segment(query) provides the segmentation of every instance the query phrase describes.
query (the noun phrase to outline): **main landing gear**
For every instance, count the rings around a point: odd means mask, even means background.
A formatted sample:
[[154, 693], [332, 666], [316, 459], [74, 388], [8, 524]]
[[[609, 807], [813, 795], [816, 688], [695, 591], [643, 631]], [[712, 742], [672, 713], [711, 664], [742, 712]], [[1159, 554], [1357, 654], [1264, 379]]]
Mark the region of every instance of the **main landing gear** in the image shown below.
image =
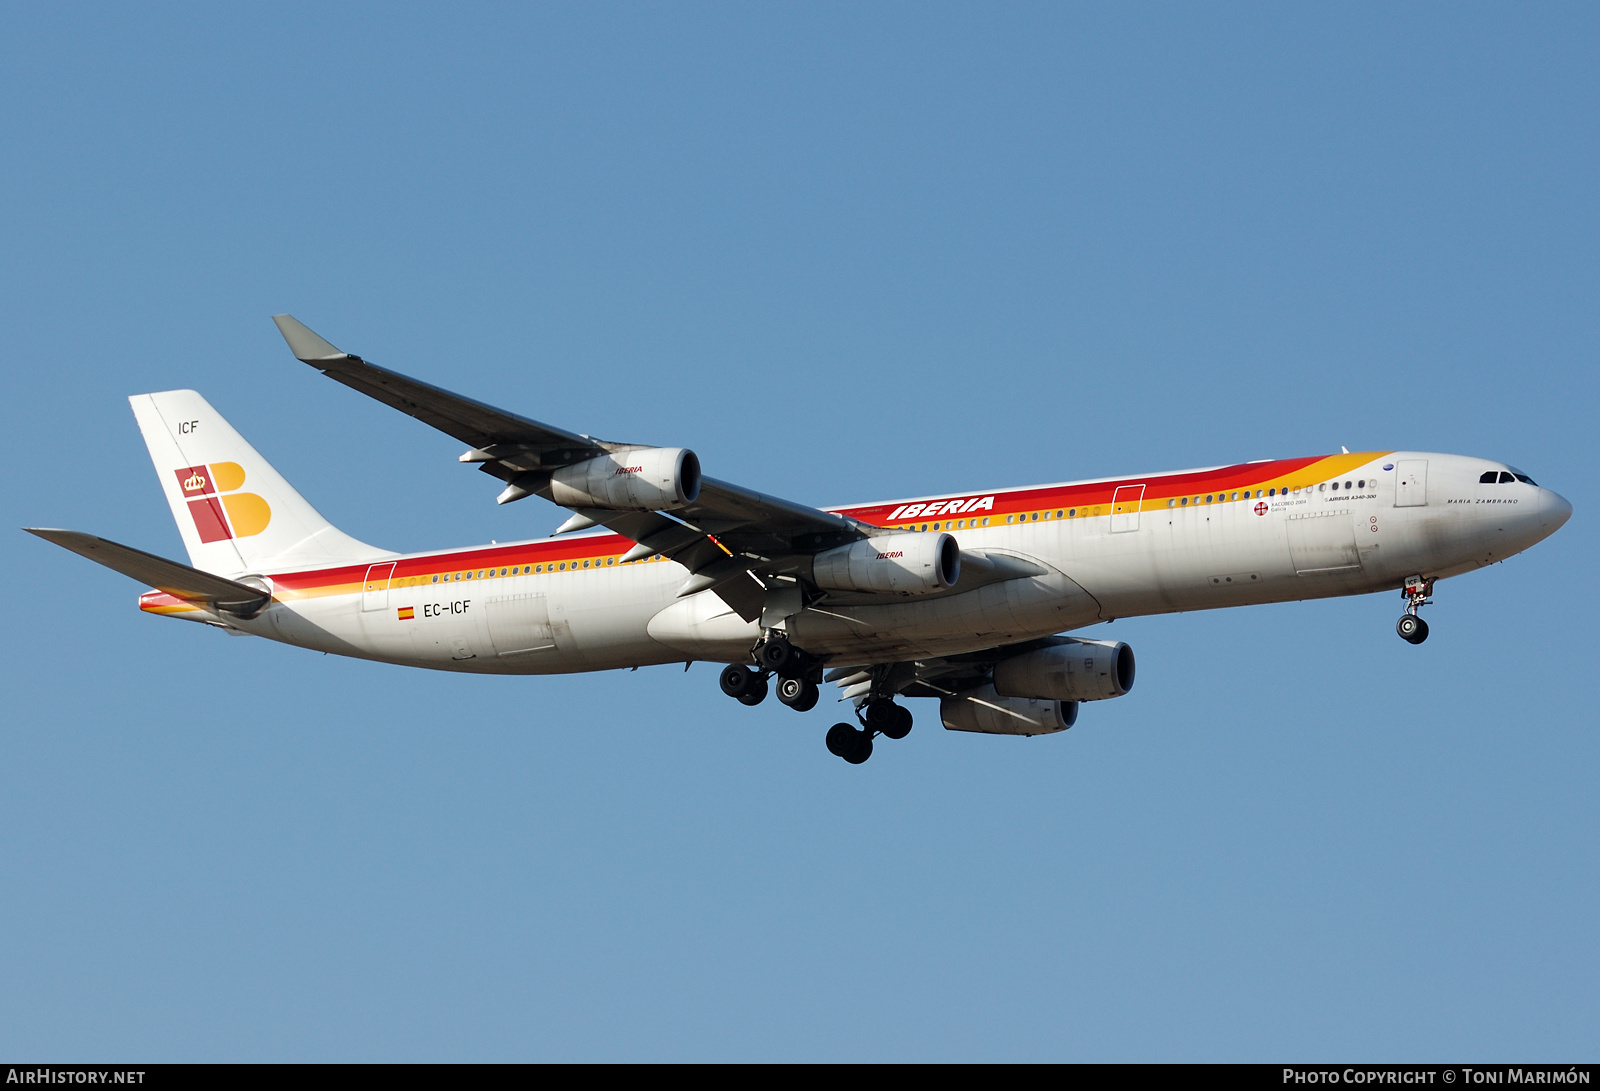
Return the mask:
[[1401, 638], [1415, 645], [1423, 643], [1427, 638], [1429, 631], [1427, 624], [1419, 615], [1419, 608], [1431, 602], [1431, 595], [1435, 580], [1414, 576], [1407, 579], [1401, 593], [1407, 601], [1406, 611], [1397, 622], [1396, 631]]
[[858, 712], [863, 727], [858, 729], [847, 723], [837, 723], [826, 733], [825, 742], [830, 752], [852, 764], [861, 764], [871, 757], [873, 750], [873, 737], [879, 734], [894, 740], [903, 739], [911, 731], [913, 720], [910, 712], [886, 696], [867, 701]]
[[[723, 667], [718, 680], [724, 693], [751, 707], [761, 703], [769, 694], [769, 679], [777, 677], [776, 690], [779, 701], [798, 712], [810, 711], [819, 701], [822, 664], [815, 657], [793, 646], [779, 631], [773, 631], [752, 650], [753, 665], [737, 663]], [[852, 764], [861, 764], [871, 757], [874, 738], [879, 735], [896, 740], [906, 738], [913, 726], [911, 713], [888, 696], [876, 696], [862, 704], [857, 712], [861, 726], [838, 722], [824, 736], [828, 750]]]
[[809, 711], [819, 700], [820, 664], [781, 637], [770, 636], [755, 649], [754, 657], [760, 666], [733, 664], [724, 668], [719, 677], [719, 682], [724, 693], [751, 707], [762, 702], [768, 694], [768, 678], [775, 676], [779, 679], [776, 688], [779, 701], [799, 712]]

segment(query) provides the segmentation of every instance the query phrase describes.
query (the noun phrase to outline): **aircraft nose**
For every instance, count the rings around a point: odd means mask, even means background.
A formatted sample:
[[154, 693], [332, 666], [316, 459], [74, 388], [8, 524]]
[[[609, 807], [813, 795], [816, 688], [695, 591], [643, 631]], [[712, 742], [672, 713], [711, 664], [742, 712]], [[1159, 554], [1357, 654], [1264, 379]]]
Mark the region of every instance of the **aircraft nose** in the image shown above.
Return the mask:
[[1549, 533], [1558, 529], [1570, 519], [1573, 509], [1569, 501], [1551, 490], [1540, 488], [1540, 514], [1542, 527]]

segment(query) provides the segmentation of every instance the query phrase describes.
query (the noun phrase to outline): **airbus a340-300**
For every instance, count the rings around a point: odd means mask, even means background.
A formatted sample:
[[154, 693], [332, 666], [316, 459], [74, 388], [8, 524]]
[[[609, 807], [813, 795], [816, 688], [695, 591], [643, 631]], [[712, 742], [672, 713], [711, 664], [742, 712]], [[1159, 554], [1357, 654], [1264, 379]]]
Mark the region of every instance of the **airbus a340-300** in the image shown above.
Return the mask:
[[286, 314], [274, 319], [296, 357], [336, 380], [445, 432], [469, 448], [459, 457], [503, 482], [500, 504], [538, 494], [573, 513], [549, 538], [402, 555], [345, 536], [316, 511], [194, 390], [133, 395], [131, 404], [192, 563], [186, 565], [80, 532], [34, 528], [31, 532], [154, 587], [140, 598], [141, 609], [330, 653], [432, 669], [501, 674], [549, 674], [700, 661], [719, 663], [723, 693], [751, 706], [769, 695], [802, 713], [818, 703], [820, 683], [835, 682], [860, 723], [836, 723], [825, 733], [828, 750], [854, 764], [870, 757], [874, 736], [903, 739], [913, 721], [901, 698], [937, 698], [941, 723], [952, 730], [1030, 736], [1072, 728], [1082, 703], [1124, 696], [1134, 684], [1134, 654], [1125, 643], [1065, 635], [1114, 618], [1399, 590], [1406, 604], [1396, 630], [1415, 645], [1429, 632], [1418, 612], [1438, 580], [1501, 561], [1550, 535], [1570, 518], [1571, 504], [1514, 467], [1483, 458], [1404, 451], [1350, 453], [819, 509], [704, 476], [692, 450], [595, 440], [460, 396], [345, 354]]

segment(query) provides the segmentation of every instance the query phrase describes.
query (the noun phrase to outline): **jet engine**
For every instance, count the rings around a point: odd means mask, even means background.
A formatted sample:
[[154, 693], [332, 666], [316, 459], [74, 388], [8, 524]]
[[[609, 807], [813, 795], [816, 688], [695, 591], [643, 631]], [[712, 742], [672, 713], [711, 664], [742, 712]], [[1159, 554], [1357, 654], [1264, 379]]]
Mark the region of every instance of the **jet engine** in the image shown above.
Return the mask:
[[1123, 642], [1072, 640], [1001, 661], [994, 667], [993, 682], [996, 692], [1007, 697], [1050, 698], [1061, 701], [1091, 701], [1121, 696], [1131, 690], [1135, 674], [1135, 660], [1131, 648]]
[[814, 557], [812, 566], [813, 580], [819, 587], [830, 590], [874, 592], [895, 592], [906, 595], [930, 593], [953, 586], [959, 578], [961, 558], [959, 545], [951, 535], [908, 532], [874, 537], [822, 552]]
[[1072, 727], [1078, 716], [1078, 702], [1000, 696], [992, 685], [987, 684], [940, 700], [940, 718], [947, 729], [982, 733], [1029, 736], [1058, 732]]
[[701, 475], [699, 460], [692, 450], [681, 448], [635, 448], [610, 453], [553, 471], [550, 484], [552, 499], [561, 506], [630, 510], [667, 510], [693, 503], [700, 493]]

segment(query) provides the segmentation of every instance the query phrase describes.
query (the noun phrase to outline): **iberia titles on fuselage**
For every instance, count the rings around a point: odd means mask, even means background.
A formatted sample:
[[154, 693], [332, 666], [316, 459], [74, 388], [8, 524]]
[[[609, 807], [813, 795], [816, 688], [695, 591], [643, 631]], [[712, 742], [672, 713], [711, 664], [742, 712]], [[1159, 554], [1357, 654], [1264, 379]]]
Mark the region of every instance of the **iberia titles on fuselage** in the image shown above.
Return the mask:
[[720, 662], [723, 692], [754, 705], [775, 679], [780, 701], [802, 711], [817, 704], [819, 682], [836, 681], [861, 723], [833, 725], [827, 747], [853, 763], [866, 760], [875, 736], [904, 737], [912, 720], [898, 697], [937, 697], [945, 727], [1001, 734], [1044, 734], [1072, 726], [1082, 702], [1124, 695], [1133, 684], [1133, 652], [1121, 643], [1064, 635], [1118, 617], [1400, 590], [1407, 607], [1396, 628], [1412, 644], [1428, 635], [1419, 613], [1436, 581], [1503, 560], [1549, 536], [1571, 516], [1570, 504], [1514, 467], [1482, 458], [1403, 451], [1362, 452], [816, 509], [703, 476], [693, 451], [597, 441], [466, 399], [343, 353], [286, 315], [275, 320], [297, 356], [335, 379], [468, 443], [462, 459], [504, 482], [500, 503], [540, 494], [573, 513], [553, 537], [402, 556], [351, 539], [327, 522], [195, 391], [169, 391], [130, 399], [191, 559], [188, 566], [74, 531], [36, 530], [37, 534], [152, 585], [140, 608], [332, 653], [439, 670], [544, 675], [692, 661]]

